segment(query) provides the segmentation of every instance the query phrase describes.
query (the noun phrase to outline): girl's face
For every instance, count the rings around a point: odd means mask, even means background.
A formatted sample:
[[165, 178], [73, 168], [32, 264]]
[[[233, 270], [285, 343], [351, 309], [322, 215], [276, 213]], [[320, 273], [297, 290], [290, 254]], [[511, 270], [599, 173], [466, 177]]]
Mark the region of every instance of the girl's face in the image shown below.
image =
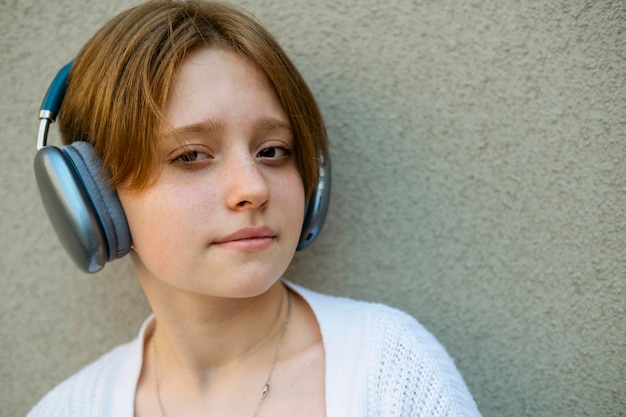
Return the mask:
[[190, 53], [181, 65], [173, 93], [167, 104], [165, 116], [173, 131], [163, 130], [162, 171], [152, 186], [138, 193], [132, 193], [122, 186], [118, 192], [128, 220], [136, 253], [132, 257], [141, 279], [194, 293], [222, 297], [248, 297], [262, 294], [282, 276], [294, 254], [302, 226], [304, 211], [304, 187], [293, 156], [294, 140], [289, 121], [270, 83], [254, 65], [241, 56], [223, 50], [201, 49]]

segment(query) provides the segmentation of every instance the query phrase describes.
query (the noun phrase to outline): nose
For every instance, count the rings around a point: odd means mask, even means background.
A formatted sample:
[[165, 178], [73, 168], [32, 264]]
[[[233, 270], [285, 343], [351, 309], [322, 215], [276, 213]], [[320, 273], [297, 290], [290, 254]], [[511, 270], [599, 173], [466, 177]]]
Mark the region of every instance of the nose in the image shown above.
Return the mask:
[[246, 155], [233, 158], [229, 163], [225, 173], [226, 194], [226, 201], [229, 208], [233, 210], [244, 210], [261, 208], [267, 205], [270, 193], [266, 177], [254, 157], [250, 155]]

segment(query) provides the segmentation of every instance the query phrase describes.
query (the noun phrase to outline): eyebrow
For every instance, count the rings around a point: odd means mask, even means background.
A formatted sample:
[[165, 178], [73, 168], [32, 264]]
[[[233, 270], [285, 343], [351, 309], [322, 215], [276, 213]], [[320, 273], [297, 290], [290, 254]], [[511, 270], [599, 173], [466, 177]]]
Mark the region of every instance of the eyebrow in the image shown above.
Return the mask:
[[177, 137], [196, 134], [205, 134], [213, 132], [222, 132], [225, 128], [224, 123], [214, 119], [208, 119], [201, 122], [195, 123], [188, 125], [176, 128], [173, 127], [167, 130], [164, 135], [165, 138], [172, 137]]
[[[204, 121], [176, 128], [169, 129], [164, 136], [169, 137], [183, 136], [197, 134], [219, 133], [224, 131], [226, 128], [225, 122], [214, 119], [206, 119]], [[253, 122], [253, 130], [273, 131], [274, 130], [286, 130], [291, 131], [292, 129], [290, 124], [282, 120], [271, 117], [260, 117]]]
[[258, 119], [254, 121], [253, 127], [257, 130], [265, 130], [267, 131], [285, 129], [291, 131], [292, 129], [289, 123], [275, 118], [269, 117], [263, 117]]

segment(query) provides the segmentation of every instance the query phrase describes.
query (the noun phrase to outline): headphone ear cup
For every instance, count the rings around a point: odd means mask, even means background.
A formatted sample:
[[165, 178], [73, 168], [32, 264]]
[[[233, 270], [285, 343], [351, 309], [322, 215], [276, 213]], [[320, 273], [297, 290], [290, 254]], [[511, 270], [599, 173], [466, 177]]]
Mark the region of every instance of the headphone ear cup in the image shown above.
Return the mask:
[[86, 142], [77, 141], [60, 149], [50, 146], [44, 147], [38, 151], [35, 160], [35, 172], [40, 194], [49, 217], [58, 236], [67, 252], [77, 265], [86, 272], [96, 272], [102, 268], [106, 262], [123, 256], [129, 252], [131, 240], [127, 222], [116, 192], [107, 187], [108, 180], [91, 145]]
[[327, 160], [321, 159], [318, 168], [318, 183], [311, 196], [306, 203], [304, 218], [300, 239], [297, 246], [298, 251], [306, 248], [315, 240], [320, 233], [325, 221], [329, 207], [331, 188], [331, 162], [329, 157]]
[[110, 189], [108, 185], [108, 176], [102, 166], [100, 158], [96, 156], [94, 149], [89, 143], [82, 141], [78, 141], [60, 148], [74, 165], [92, 203], [105, 235], [108, 249], [108, 262], [128, 254], [131, 246], [131, 237], [126, 217], [116, 191]]

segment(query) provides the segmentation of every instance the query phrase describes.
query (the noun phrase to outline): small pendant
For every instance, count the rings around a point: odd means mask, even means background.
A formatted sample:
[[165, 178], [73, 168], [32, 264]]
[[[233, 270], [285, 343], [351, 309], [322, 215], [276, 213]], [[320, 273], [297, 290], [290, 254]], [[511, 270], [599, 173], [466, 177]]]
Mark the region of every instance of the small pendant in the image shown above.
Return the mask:
[[265, 398], [267, 395], [270, 387], [268, 382], [263, 388], [261, 395], [261, 400], [265, 399]]

